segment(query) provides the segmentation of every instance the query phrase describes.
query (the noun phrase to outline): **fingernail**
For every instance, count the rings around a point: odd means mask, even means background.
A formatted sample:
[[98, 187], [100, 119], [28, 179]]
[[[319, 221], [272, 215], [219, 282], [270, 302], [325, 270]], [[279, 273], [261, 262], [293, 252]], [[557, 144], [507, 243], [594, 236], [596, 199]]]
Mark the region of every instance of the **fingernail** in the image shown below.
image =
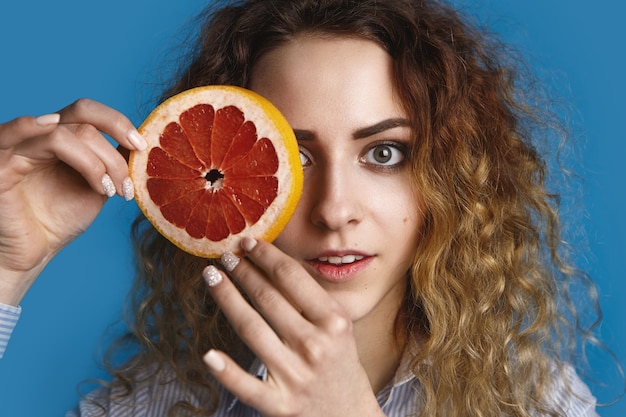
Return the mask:
[[231, 252], [225, 252], [221, 257], [221, 262], [224, 267], [228, 272], [232, 272], [240, 262], [240, 258], [233, 253]]
[[221, 357], [215, 350], [211, 349], [205, 354], [203, 358], [205, 362], [213, 371], [217, 372], [221, 372], [225, 369], [226, 365], [224, 361]]
[[147, 148], [147, 143], [145, 139], [135, 130], [130, 130], [127, 136], [129, 140], [137, 150], [141, 151]]
[[222, 276], [218, 269], [214, 265], [210, 265], [205, 267], [202, 273], [203, 278], [209, 287], [214, 287], [222, 281]]
[[123, 180], [122, 187], [123, 195], [126, 201], [131, 201], [134, 197], [134, 186], [132, 180], [128, 177], [127, 177]]
[[108, 174], [105, 173], [102, 178], [101, 181], [102, 187], [104, 192], [109, 198], [116, 194], [116, 189], [114, 184], [111, 178]]
[[60, 114], [56, 113], [52, 114], [48, 114], [37, 117], [35, 121], [38, 125], [43, 126], [47, 126], [53, 124], [58, 124], [60, 120]]
[[241, 244], [242, 248], [247, 252], [248, 252], [252, 251], [255, 246], [256, 246], [257, 242], [254, 238], [246, 237], [242, 239]]

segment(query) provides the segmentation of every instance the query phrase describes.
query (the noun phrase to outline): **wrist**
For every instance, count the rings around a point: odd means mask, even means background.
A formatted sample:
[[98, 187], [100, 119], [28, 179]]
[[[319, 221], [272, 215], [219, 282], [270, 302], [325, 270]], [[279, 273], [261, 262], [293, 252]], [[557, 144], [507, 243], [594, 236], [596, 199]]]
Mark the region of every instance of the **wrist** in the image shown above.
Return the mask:
[[4, 268], [0, 265], [0, 303], [17, 307], [41, 271], [40, 270], [26, 271], [17, 271]]

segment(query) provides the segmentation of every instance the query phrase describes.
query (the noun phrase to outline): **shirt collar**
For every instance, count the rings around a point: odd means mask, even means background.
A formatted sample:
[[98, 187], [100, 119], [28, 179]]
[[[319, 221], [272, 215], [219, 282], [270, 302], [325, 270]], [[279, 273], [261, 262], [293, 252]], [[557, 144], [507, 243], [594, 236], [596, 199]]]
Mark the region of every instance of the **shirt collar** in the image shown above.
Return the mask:
[[404, 349], [400, 362], [395, 372], [393, 380], [388, 383], [377, 395], [377, 399], [381, 408], [388, 404], [394, 397], [394, 392], [407, 384], [412, 383], [416, 380], [415, 376], [410, 366], [412, 359], [416, 354], [418, 349], [418, 344], [414, 341], [410, 341]]

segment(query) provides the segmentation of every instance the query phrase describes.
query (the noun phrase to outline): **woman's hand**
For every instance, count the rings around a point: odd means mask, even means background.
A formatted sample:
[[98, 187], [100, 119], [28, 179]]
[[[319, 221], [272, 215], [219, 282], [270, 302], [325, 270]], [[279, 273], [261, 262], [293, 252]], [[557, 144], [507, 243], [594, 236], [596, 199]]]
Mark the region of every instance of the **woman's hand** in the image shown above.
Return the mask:
[[95, 218], [105, 201], [116, 192], [131, 199], [133, 192], [125, 159], [102, 134], [106, 133], [126, 149], [143, 149], [145, 143], [129, 120], [120, 113], [102, 104], [86, 99], [81, 99], [57, 113], [38, 117], [20, 117], [0, 125], [0, 302], [16, 305], [50, 259], [63, 247], [87, 228]]
[[244, 239], [243, 246], [249, 258], [240, 261], [231, 254], [224, 264], [249, 297], [254, 307], [249, 304], [226, 276], [211, 265], [205, 269], [204, 276], [210, 287], [212, 295], [242, 339], [268, 368], [267, 381], [262, 381], [249, 374], [224, 353], [212, 350], [204, 358], [217, 380], [242, 401], [267, 416], [383, 416], [358, 355], [350, 318], [340, 304], [333, 298], [295, 261], [270, 244]]

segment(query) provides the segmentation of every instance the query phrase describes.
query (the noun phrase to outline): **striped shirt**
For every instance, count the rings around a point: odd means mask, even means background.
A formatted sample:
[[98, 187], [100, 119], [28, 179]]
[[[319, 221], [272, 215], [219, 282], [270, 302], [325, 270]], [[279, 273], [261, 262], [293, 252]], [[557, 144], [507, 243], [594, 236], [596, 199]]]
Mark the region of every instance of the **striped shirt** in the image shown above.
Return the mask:
[[[68, 413], [65, 417], [139, 417], [158, 417], [165, 416], [169, 408], [178, 401], [184, 400], [198, 407], [208, 403], [208, 393], [204, 390], [185, 387], [177, 381], [160, 374], [156, 379], [166, 381], [162, 383], [155, 383], [141, 384], [130, 397], [112, 400], [116, 393], [104, 388], [95, 391], [79, 403], [78, 408]], [[416, 382], [414, 378], [398, 373], [394, 382], [390, 384], [376, 396], [379, 404], [387, 416], [407, 416], [413, 414], [418, 406], [418, 399]], [[217, 410], [213, 416], [218, 417], [261, 417], [260, 413], [241, 402], [226, 390], [222, 388], [218, 391], [221, 399]], [[249, 372], [264, 380], [267, 375], [267, 370], [259, 361], [255, 361]], [[103, 408], [107, 410], [106, 414], [102, 413]]]
[[[149, 381], [140, 382], [129, 396], [116, 395], [116, 389], [101, 388], [93, 392], [80, 402], [75, 410], [69, 411], [65, 417], [163, 417], [176, 402], [185, 401], [199, 408], [210, 401], [206, 390], [184, 385], [170, 375], [164, 373]], [[415, 414], [420, 406], [420, 386], [408, 367], [409, 351], [404, 357], [393, 380], [376, 397], [385, 415], [391, 417], [403, 417]], [[555, 377], [555, 384], [549, 393], [551, 403], [563, 410], [565, 417], [599, 417], [594, 408], [596, 401], [586, 385], [580, 380], [572, 366], [566, 366], [563, 380]], [[221, 400], [214, 417], [261, 417], [258, 412], [241, 402], [222, 387], [219, 392]], [[21, 311], [20, 307], [13, 307], [0, 304], [0, 358], [4, 351]], [[265, 380], [267, 369], [257, 360], [250, 369], [250, 373]]]
[[13, 330], [15, 327], [21, 313], [21, 307], [15, 307], [7, 305], [0, 303], [0, 358], [2, 358], [4, 354]]
[[[166, 415], [168, 409], [178, 401], [184, 400], [197, 407], [201, 407], [209, 401], [206, 391], [195, 388], [186, 387], [174, 379], [161, 376], [157, 380], [167, 381], [159, 383], [143, 383], [134, 391], [133, 395], [121, 399], [109, 400], [117, 394], [104, 389], [97, 390], [79, 404], [77, 409], [69, 413], [65, 417], [139, 417], [161, 417]], [[410, 355], [405, 355], [396, 373], [394, 380], [378, 393], [377, 400], [385, 415], [391, 417], [415, 416], [420, 408], [420, 390], [419, 383], [407, 366]], [[565, 417], [599, 417], [595, 410], [595, 400], [588, 388], [579, 378], [571, 365], [565, 368], [565, 378], [556, 380], [555, 386], [549, 391], [550, 401], [562, 411]], [[221, 401], [213, 417], [261, 417], [259, 412], [240, 401], [222, 387], [219, 392]], [[264, 380], [267, 375], [267, 369], [257, 360], [250, 369], [250, 373]], [[97, 406], [91, 400], [96, 400], [102, 407]], [[104, 407], [106, 414], [101, 413]]]

